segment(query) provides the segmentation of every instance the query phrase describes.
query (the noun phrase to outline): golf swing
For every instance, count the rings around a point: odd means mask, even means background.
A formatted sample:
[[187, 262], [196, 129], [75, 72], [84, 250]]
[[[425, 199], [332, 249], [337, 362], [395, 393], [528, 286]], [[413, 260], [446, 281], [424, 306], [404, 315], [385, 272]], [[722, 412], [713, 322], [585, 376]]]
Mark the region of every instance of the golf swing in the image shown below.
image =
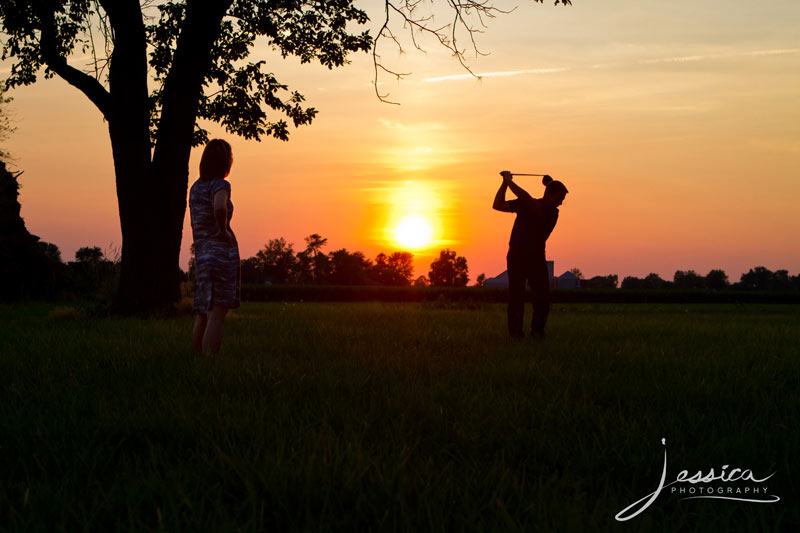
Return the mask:
[[[559, 209], [568, 191], [562, 182], [553, 180], [549, 175], [527, 174], [513, 174], [508, 171], [502, 171], [503, 182], [497, 192], [493, 204], [494, 209], [503, 212], [513, 212], [517, 214], [510, 238], [507, 259], [507, 269], [509, 285], [509, 296], [507, 313], [509, 334], [515, 338], [523, 337], [524, 296], [526, 281], [533, 291], [533, 315], [531, 325], [531, 335], [538, 338], [544, 338], [544, 330], [550, 309], [549, 276], [545, 256], [545, 243], [557, 223]], [[512, 181], [513, 175], [531, 175], [543, 177], [542, 183], [547, 187], [542, 198], [536, 199]], [[518, 198], [506, 201], [505, 197], [507, 188], [511, 190]]]

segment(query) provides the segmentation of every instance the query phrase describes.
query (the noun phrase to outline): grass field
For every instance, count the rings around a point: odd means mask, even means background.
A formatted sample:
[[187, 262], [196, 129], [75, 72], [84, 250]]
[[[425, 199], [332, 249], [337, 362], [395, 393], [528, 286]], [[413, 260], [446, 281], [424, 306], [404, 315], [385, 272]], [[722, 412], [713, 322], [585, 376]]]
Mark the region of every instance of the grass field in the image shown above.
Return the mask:
[[[554, 308], [545, 342], [506, 338], [504, 306], [483, 304], [246, 304], [228, 317], [222, 354], [215, 358], [196, 358], [188, 350], [191, 316], [160, 320], [89, 318], [76, 309], [40, 304], [0, 307], [0, 531], [94, 530], [243, 531], [299, 530], [385, 531], [789, 531], [800, 522], [797, 500], [800, 421], [800, 305], [607, 305], [559, 304]], [[704, 499], [685, 500], [664, 491], [650, 507], [627, 523], [616, 522], [614, 514], [656, 489], [665, 459], [661, 438], [666, 438], [669, 483], [681, 469], [718, 473], [723, 465], [752, 470], [757, 478], [776, 472], [764, 485], [782, 501], [770, 504]]]

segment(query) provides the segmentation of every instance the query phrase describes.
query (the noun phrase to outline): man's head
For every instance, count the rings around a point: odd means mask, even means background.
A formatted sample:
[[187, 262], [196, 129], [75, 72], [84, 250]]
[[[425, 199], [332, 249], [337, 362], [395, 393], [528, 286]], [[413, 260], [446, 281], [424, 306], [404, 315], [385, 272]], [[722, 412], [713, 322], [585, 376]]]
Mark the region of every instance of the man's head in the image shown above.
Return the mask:
[[554, 207], [560, 206], [563, 202], [568, 191], [564, 184], [562, 182], [554, 180], [550, 175], [544, 175], [542, 182], [546, 187], [543, 199], [546, 203]]

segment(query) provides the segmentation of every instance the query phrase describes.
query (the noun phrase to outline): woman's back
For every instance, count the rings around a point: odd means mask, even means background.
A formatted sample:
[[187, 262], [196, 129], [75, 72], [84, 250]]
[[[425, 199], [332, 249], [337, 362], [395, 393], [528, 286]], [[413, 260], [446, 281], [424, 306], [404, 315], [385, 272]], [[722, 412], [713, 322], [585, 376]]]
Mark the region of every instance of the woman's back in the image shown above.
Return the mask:
[[231, 231], [230, 222], [233, 212], [233, 205], [230, 199], [231, 186], [227, 180], [219, 178], [205, 180], [197, 179], [190, 189], [189, 198], [190, 216], [194, 242], [203, 239], [207, 239], [218, 232], [218, 228], [214, 213], [214, 195], [222, 189], [228, 192], [227, 210], [228, 214], [228, 230]]

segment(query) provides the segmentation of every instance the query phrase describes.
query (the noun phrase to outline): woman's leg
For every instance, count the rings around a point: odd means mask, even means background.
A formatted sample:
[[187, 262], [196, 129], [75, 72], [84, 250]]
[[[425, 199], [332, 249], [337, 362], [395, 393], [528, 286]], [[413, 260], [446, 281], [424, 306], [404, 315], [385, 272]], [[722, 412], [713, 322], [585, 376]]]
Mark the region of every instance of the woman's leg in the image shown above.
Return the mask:
[[214, 305], [209, 312], [208, 319], [202, 342], [202, 352], [209, 354], [214, 354], [218, 353], [221, 345], [223, 324], [228, 308], [218, 305]]
[[205, 333], [208, 320], [207, 315], [196, 315], [196, 319], [192, 336], [192, 350], [198, 353], [202, 352], [203, 337]]

